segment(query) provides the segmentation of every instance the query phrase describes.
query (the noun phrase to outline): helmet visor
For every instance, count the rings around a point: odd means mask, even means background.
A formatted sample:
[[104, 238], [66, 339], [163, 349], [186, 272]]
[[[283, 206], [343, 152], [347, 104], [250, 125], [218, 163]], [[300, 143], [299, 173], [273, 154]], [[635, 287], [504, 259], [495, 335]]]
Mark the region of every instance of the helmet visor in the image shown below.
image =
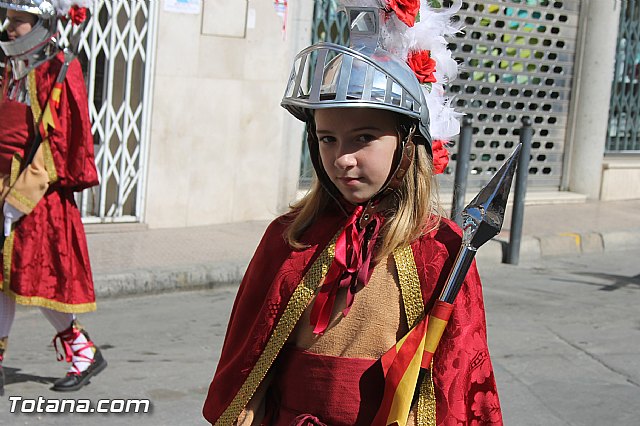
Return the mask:
[[363, 55], [352, 49], [329, 43], [320, 43], [304, 50], [296, 56], [282, 104], [286, 108], [299, 119], [305, 120], [307, 116], [306, 110], [313, 109], [345, 107], [366, 107], [390, 110], [419, 119], [421, 109], [426, 107], [420, 98], [421, 90], [417, 84], [408, 85], [395, 76], [408, 74], [412, 78], [411, 83], [415, 80], [410, 71], [403, 69], [403, 65], [382, 50], [377, 50], [371, 57]]

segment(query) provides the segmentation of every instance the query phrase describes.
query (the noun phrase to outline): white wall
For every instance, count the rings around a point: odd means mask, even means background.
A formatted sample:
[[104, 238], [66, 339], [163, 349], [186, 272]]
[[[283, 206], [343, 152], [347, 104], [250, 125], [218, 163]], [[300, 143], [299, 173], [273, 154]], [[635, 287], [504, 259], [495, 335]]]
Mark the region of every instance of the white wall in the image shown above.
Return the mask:
[[176, 14], [161, 9], [159, 18], [156, 67], [154, 85], [145, 222], [151, 227], [182, 227], [250, 220], [269, 219], [281, 212], [295, 195], [299, 170], [301, 126], [279, 106], [293, 57], [297, 51], [308, 44], [313, 4], [312, 0], [290, 2], [286, 38], [282, 32], [282, 21], [274, 10], [272, 2], [261, 0], [204, 0], [202, 13], [198, 15]]

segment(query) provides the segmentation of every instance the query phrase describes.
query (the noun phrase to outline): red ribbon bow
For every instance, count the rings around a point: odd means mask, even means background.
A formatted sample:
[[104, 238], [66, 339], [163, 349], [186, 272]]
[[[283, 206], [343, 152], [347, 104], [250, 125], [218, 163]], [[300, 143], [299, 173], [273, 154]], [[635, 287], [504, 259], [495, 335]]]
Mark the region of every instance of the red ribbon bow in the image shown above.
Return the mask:
[[[340, 288], [348, 288], [347, 299], [347, 305], [342, 314], [347, 315], [353, 302], [357, 284], [366, 285], [371, 275], [371, 260], [373, 248], [378, 235], [381, 224], [381, 218], [375, 214], [369, 226], [362, 230], [358, 230], [357, 223], [361, 216], [364, 209], [362, 206], [357, 206], [353, 213], [349, 218], [344, 230], [337, 238], [335, 250], [335, 256], [313, 305], [310, 317], [311, 324], [314, 328], [313, 333], [322, 334], [328, 327], [337, 293]], [[369, 236], [367, 239], [367, 229], [373, 225]]]

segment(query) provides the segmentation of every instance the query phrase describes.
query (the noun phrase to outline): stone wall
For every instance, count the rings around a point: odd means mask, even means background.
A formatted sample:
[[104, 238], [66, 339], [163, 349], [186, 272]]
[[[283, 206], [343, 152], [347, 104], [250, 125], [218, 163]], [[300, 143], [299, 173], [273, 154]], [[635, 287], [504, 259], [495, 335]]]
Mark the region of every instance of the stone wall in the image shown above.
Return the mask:
[[260, 0], [205, 0], [200, 15], [168, 12], [161, 7], [159, 19], [147, 185], [145, 222], [151, 227], [180, 227], [272, 218], [283, 210], [294, 197], [297, 187], [302, 127], [279, 106], [293, 57], [298, 50], [308, 44], [313, 0], [290, 2], [286, 34], [282, 30], [283, 21], [276, 13], [271, 2]]

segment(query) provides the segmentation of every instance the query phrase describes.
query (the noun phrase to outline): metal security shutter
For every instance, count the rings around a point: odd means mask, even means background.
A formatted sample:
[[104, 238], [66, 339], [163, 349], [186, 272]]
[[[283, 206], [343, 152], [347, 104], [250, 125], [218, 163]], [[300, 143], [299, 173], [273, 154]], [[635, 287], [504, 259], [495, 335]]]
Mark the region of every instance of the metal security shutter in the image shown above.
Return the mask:
[[[469, 181], [469, 187], [480, 187], [486, 183], [518, 142], [522, 116], [528, 116], [532, 119], [534, 130], [528, 186], [532, 189], [557, 189], [560, 185], [575, 55], [579, 8], [579, 0], [505, 0], [501, 1], [464, 1], [459, 16], [464, 32], [449, 44], [460, 65], [460, 75], [449, 88], [457, 110], [472, 116], [474, 129]], [[447, 173], [455, 171], [455, 161], [451, 161]]]
[[[535, 131], [532, 143], [529, 183], [529, 189], [557, 189], [560, 185], [571, 92], [580, 2], [576, 0], [533, 0], [464, 1], [457, 16], [464, 29], [449, 45], [460, 65], [460, 76], [448, 87], [457, 111], [473, 116], [474, 131], [468, 187], [477, 189], [486, 183], [518, 142], [522, 116], [530, 116]], [[345, 22], [336, 12], [335, 0], [316, 0], [312, 36], [312, 42], [323, 40], [345, 43]], [[305, 144], [303, 148], [301, 185], [309, 181], [312, 171]], [[456, 141], [453, 141], [451, 162], [445, 173], [452, 175], [455, 170]], [[441, 181], [444, 190], [450, 189], [454, 181], [452, 177]], [[444, 0], [444, 6], [451, 5], [451, 0]]]

